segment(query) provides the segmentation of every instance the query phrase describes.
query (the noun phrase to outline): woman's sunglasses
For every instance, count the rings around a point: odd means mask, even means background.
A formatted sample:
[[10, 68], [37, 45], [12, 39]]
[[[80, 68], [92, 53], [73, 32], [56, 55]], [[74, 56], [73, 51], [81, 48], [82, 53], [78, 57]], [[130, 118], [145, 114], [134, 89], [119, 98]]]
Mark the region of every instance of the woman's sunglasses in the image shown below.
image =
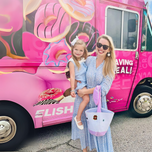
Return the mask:
[[110, 47], [106, 45], [102, 45], [101, 43], [97, 42], [97, 47], [100, 48], [103, 46], [103, 49], [106, 50]]

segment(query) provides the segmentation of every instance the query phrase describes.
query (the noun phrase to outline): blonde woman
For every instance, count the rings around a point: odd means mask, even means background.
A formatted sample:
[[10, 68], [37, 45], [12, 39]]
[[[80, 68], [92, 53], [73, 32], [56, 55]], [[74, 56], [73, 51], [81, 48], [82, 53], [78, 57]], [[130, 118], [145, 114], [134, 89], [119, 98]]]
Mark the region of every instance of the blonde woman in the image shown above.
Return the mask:
[[[86, 61], [87, 67], [86, 77], [87, 81], [87, 88], [85, 89], [80, 89], [77, 91], [78, 95], [76, 95], [76, 100], [75, 98], [73, 117], [74, 118], [76, 115], [83, 96], [89, 94], [90, 101], [88, 105], [86, 107], [84, 111], [87, 109], [91, 108], [96, 107], [96, 106], [93, 100], [93, 92], [95, 88], [97, 85], [101, 85], [102, 106], [103, 108], [107, 108], [106, 97], [106, 95], [110, 89], [111, 86], [115, 75], [116, 64], [115, 59], [115, 55], [113, 42], [110, 36], [105, 35], [101, 35], [97, 40], [96, 48], [96, 52], [97, 56], [96, 57], [92, 56], [88, 57]], [[96, 148], [97, 152], [113, 152], [113, 148], [111, 134], [110, 128], [109, 128], [107, 133], [103, 136], [98, 137], [96, 136], [91, 135], [88, 130], [85, 114], [83, 111], [81, 118], [82, 123], [85, 129], [81, 130], [77, 129], [77, 128], [76, 124], [73, 118], [72, 122], [72, 139], [74, 140], [79, 138], [81, 143], [81, 147], [83, 151], [83, 152], [87, 152], [87, 148], [89, 145], [90, 150]]]

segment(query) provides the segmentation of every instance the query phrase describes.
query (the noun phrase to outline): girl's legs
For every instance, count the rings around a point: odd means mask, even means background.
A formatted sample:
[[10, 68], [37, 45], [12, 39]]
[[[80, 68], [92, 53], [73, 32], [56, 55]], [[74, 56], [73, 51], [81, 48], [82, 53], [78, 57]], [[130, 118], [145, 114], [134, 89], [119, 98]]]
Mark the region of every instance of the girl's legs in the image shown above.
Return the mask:
[[[80, 103], [79, 108], [77, 113], [77, 117], [76, 117], [77, 122], [79, 122], [78, 125], [82, 125], [82, 122], [81, 122], [81, 115], [82, 115], [82, 113], [89, 102], [89, 95], [85, 95], [82, 98], [83, 98], [82, 102]], [[79, 121], [80, 121], [80, 122]]]

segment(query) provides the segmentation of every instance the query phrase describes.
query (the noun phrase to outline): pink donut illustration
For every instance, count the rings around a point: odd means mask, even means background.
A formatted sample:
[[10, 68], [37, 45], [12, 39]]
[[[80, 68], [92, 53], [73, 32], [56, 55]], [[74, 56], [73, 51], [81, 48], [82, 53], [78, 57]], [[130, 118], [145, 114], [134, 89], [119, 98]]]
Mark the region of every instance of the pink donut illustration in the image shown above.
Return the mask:
[[12, 33], [17, 31], [22, 28], [23, 22], [23, 16], [21, 12], [22, 12], [22, 8], [23, 6], [22, 1], [18, 0], [6, 0], [8, 1], [4, 0], [0, 0], [0, 35], [3, 36], [8, 36], [12, 34]]
[[86, 22], [92, 19], [94, 15], [94, 4], [92, 0], [59, 0], [59, 1], [61, 5], [67, 13], [75, 19], [83, 22]]
[[88, 54], [90, 55], [94, 53], [96, 45], [96, 41], [99, 36], [99, 32], [94, 26], [87, 22], [81, 22], [77, 21], [75, 22], [71, 25], [71, 29], [70, 30], [66, 36], [66, 41], [69, 48], [71, 47], [71, 43], [75, 38], [77, 36], [80, 38], [78, 39], [83, 39], [86, 44], [86, 46], [88, 50]]
[[50, 88], [46, 90], [41, 93], [38, 98], [38, 101], [43, 101], [49, 99], [53, 99], [57, 101], [61, 100], [64, 96], [63, 97], [63, 93], [62, 89], [56, 88]]
[[[23, 16], [21, 12], [23, 11], [23, 4], [21, 0], [0, 0], [0, 43], [2, 43], [4, 45], [6, 53], [6, 56], [10, 57], [14, 59], [23, 59], [27, 60], [28, 58], [23, 56], [19, 56], [14, 48], [14, 44], [10, 47], [10, 45], [6, 39], [2, 36], [10, 36], [11, 38], [11, 44], [13, 44], [13, 39], [14, 36], [16, 32], [20, 30], [23, 25]], [[12, 50], [13, 50], [14, 51], [10, 51]]]
[[48, 67], [51, 72], [58, 73], [62, 73], [66, 72], [66, 67], [67, 63], [71, 56], [71, 52], [68, 47], [66, 43], [65, 39], [63, 39], [57, 42], [51, 43], [50, 43], [43, 53], [43, 63]]
[[34, 33], [36, 36], [37, 37], [43, 41], [48, 42], [55, 42], [60, 40], [69, 32], [71, 25], [71, 18], [64, 10], [59, 3], [46, 3], [48, 4], [41, 5], [37, 11], [35, 17], [34, 29]]

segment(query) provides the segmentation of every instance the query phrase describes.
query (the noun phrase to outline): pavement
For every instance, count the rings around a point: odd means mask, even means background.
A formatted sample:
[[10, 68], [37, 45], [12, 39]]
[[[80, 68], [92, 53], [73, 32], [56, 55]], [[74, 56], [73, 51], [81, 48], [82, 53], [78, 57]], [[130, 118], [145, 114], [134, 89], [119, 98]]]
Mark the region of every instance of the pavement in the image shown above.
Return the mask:
[[[129, 111], [124, 112], [116, 113], [113, 120], [111, 124], [111, 129], [113, 142], [114, 152], [152, 152], [152, 143], [151, 145], [152, 139], [152, 116], [145, 118], [134, 118], [130, 115]], [[70, 123], [58, 124], [60, 125], [51, 126], [44, 128], [35, 129], [33, 135], [28, 137], [28, 139], [23, 143], [19, 147], [17, 151], [20, 152], [81, 152], [80, 140], [74, 140], [76, 141], [71, 140], [71, 123], [69, 122]], [[95, 149], [90, 152], [96, 152], [96, 150]]]

